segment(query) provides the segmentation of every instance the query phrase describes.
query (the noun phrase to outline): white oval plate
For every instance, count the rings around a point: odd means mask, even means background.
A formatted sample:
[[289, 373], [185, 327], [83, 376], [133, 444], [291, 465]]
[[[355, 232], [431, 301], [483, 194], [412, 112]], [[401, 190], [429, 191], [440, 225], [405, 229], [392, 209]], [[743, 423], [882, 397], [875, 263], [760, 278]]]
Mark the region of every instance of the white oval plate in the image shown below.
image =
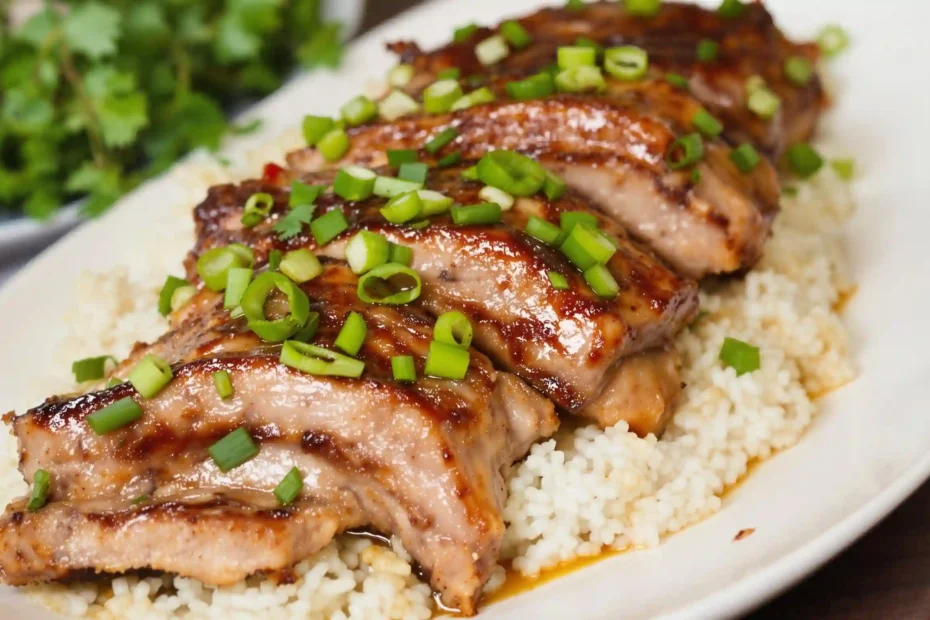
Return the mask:
[[[859, 291], [847, 313], [861, 378], [824, 401], [824, 410], [798, 446], [766, 462], [729, 497], [721, 513], [669, 539], [656, 549], [620, 555], [484, 610], [487, 618], [721, 617], [745, 611], [805, 576], [875, 524], [930, 475], [930, 324], [925, 311], [927, 274], [930, 269], [930, 208], [926, 203], [930, 185], [925, 153], [930, 131], [930, 83], [917, 68], [930, 54], [925, 24], [930, 22], [930, 5], [902, 0], [883, 3], [851, 2], [844, 0], [780, 0], [769, 3], [779, 23], [795, 36], [811, 37], [824, 22], [841, 22], [854, 36], [851, 51], [830, 65], [838, 80], [837, 105], [826, 118], [824, 132], [832, 142], [856, 157], [863, 175], [857, 187], [860, 210], [850, 226], [848, 241]], [[0, 357], [0, 411], [35, 404], [22, 402], [24, 369], [40, 368], [67, 326], [60, 323], [61, 311], [74, 278], [84, 269], [105, 270], [133, 251], [141, 235], [156, 234], [170, 210], [158, 208], [184, 196], [176, 181], [162, 177], [132, 194], [107, 216], [76, 231], [39, 257], [0, 293], [0, 317], [8, 327]], [[472, 0], [468, 3], [443, 0], [424, 5], [370, 33], [353, 45], [341, 74], [316, 74], [297, 81], [259, 106], [254, 112], [282, 128], [309, 112], [330, 113], [393, 63], [382, 44], [389, 39], [414, 37], [427, 46], [442, 42], [456, 25], [476, 20], [487, 22], [536, 8], [539, 0]], [[0, 606], [22, 604], [21, 597], [0, 591]], [[753, 527], [756, 534], [733, 544], [736, 531]]]

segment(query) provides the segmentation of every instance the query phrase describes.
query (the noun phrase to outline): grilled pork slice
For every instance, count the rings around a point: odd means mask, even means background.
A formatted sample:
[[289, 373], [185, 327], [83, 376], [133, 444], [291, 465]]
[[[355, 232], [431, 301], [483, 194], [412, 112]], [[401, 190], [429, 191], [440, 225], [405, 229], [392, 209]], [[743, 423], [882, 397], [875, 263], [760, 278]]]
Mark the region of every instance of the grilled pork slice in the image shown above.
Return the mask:
[[[355, 296], [356, 278], [344, 266], [329, 264], [322, 275], [304, 286], [322, 320], [313, 344], [330, 348], [350, 309], [363, 314], [369, 331], [358, 358], [367, 364], [361, 379], [309, 375], [278, 363], [279, 347], [262, 342], [215, 302], [210, 321], [191, 318], [144, 351], [173, 356], [174, 380], [152, 399], [140, 400], [129, 383], [70, 399], [52, 399], [11, 422], [20, 445], [20, 468], [28, 481], [42, 468], [51, 473], [50, 505], [34, 514], [23, 510], [22, 502], [11, 505], [0, 522], [0, 581], [13, 584], [63, 578], [76, 571], [114, 572], [147, 568], [179, 573], [217, 584], [233, 583], [255, 572], [281, 570], [315, 552], [340, 531], [365, 525], [397, 536], [426, 572], [445, 604], [473, 614], [479, 594], [497, 560], [503, 529], [504, 471], [538, 439], [552, 434], [558, 423], [551, 404], [512, 375], [495, 371], [485, 356], [473, 350], [468, 374], [462, 382], [423, 378], [408, 384], [392, 380], [391, 356], [414, 355], [421, 377], [433, 323], [415, 309], [362, 305]], [[260, 445], [259, 455], [225, 474], [209, 457], [207, 448], [232, 431], [245, 427]], [[86, 416], [126, 396], [137, 399], [144, 415], [133, 424], [99, 437], [87, 425]], [[270, 493], [293, 466], [300, 469], [305, 480], [298, 501], [282, 508]], [[225, 400], [218, 395], [211, 375], [221, 369], [230, 373], [235, 394]]]
[[[719, 140], [705, 143], [703, 159], [695, 168], [698, 179], [691, 170], [671, 170], [665, 156], [679, 135], [670, 124], [622, 99], [561, 95], [545, 99], [521, 102], [498, 102], [444, 115], [419, 117], [354, 129], [350, 149], [340, 165], [350, 163], [374, 166], [386, 164], [386, 149], [421, 148], [434, 134], [452, 127], [460, 136], [446, 148], [448, 152], [460, 151], [465, 159], [477, 159], [492, 149], [516, 150], [537, 158], [541, 164], [561, 175], [571, 186], [601, 206], [610, 215], [682, 273], [696, 277], [737, 271], [752, 266], [761, 256], [771, 222], [778, 209], [778, 188], [775, 170], [763, 162], [748, 174], [741, 173], [730, 159], [730, 149]], [[288, 163], [298, 175], [328, 167], [317, 151], [307, 149], [290, 154]]]
[[[532, 43], [523, 49], [513, 51], [500, 62], [490, 67], [483, 66], [476, 57], [475, 46], [499, 30], [482, 28], [464, 40], [425, 54], [413, 43], [403, 42], [389, 46], [400, 55], [400, 62], [412, 64], [416, 71], [409, 87], [414, 94], [434, 81], [442, 70], [457, 66], [465, 77], [490, 74], [493, 84], [521, 78], [537, 73], [555, 62], [557, 47], [576, 44], [580, 36], [605, 47], [633, 44], [648, 51], [650, 69], [646, 80], [662, 80], [670, 73], [686, 76], [691, 94], [724, 122], [725, 134], [735, 142], [750, 141], [771, 157], [777, 158], [790, 143], [808, 139], [813, 133], [826, 99], [820, 78], [815, 74], [807, 83], [797, 84], [786, 76], [785, 65], [789, 58], [799, 57], [815, 62], [820, 54], [816, 45], [792, 43], [777, 27], [762, 2], [747, 3], [741, 16], [729, 18], [696, 5], [665, 2], [656, 17], [646, 18], [630, 15], [620, 2], [606, 1], [587, 4], [581, 9], [547, 8], [518, 20], [532, 38]], [[760, 75], [781, 101], [778, 113], [768, 120], [756, 116], [747, 108], [747, 80]], [[697, 55], [698, 45], [703, 39], [718, 43], [716, 59], [701, 62]], [[636, 81], [626, 84], [635, 89], [644, 82]], [[497, 93], [504, 97], [505, 91], [498, 87]]]
[[[667, 364], [655, 364], [656, 382], [671, 386], [662, 400], [665, 406], [659, 416], [654, 410], [655, 394], [627, 400], [628, 407], [620, 407], [617, 399], [600, 400], [600, 395], [625, 378], [624, 358], [663, 344], [693, 317], [698, 305], [696, 284], [675, 274], [648, 252], [629, 239], [623, 229], [572, 192], [553, 202], [540, 195], [519, 199], [498, 225], [455, 226], [447, 214], [430, 218], [430, 226], [420, 229], [388, 223], [379, 212], [385, 201], [378, 198], [347, 204], [328, 192], [317, 201], [317, 213], [343, 207], [351, 226], [348, 231], [321, 248], [307, 232], [283, 241], [272, 229], [287, 208], [288, 190], [259, 181], [215, 187], [195, 212], [198, 242], [187, 262], [189, 278], [197, 278], [195, 264], [199, 254], [211, 248], [239, 242], [252, 248], [259, 263], [265, 262], [270, 251], [307, 247], [328, 257], [343, 258], [347, 241], [361, 228], [381, 233], [391, 241], [413, 248], [413, 266], [425, 283], [420, 301], [433, 315], [456, 309], [471, 317], [477, 345], [504, 368], [518, 374], [565, 409], [608, 426], [627, 419], [640, 434], [660, 433], [679, 393], [678, 373], [670, 383]], [[561, 213], [581, 211], [595, 216], [603, 230], [616, 239], [618, 248], [608, 266], [621, 288], [615, 299], [600, 299], [561, 253], [522, 232], [531, 215], [559, 224]], [[431, 171], [426, 185], [465, 205], [480, 202], [481, 183], [463, 181], [458, 169]], [[276, 198], [271, 217], [253, 228], [243, 228], [240, 221], [244, 204], [254, 192], [267, 192]], [[567, 276], [569, 290], [554, 290], [548, 274], [551, 270]], [[330, 172], [303, 179], [323, 186], [333, 181]], [[635, 407], [646, 400], [652, 403], [646, 412]]]

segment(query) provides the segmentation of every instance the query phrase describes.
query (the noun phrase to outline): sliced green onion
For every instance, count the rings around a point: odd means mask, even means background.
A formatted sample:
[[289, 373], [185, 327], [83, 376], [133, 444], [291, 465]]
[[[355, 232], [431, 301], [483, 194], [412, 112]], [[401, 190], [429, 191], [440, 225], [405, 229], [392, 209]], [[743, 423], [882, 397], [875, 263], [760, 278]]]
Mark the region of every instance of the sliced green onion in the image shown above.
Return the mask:
[[41, 469], [37, 469], [33, 476], [33, 484], [27, 506], [28, 512], [36, 512], [45, 506], [47, 502], [49, 489], [51, 480], [51, 476], [47, 470]]
[[762, 158], [753, 146], [748, 143], [744, 143], [731, 151], [730, 158], [740, 171], [745, 174], [750, 172], [761, 162]]
[[508, 96], [516, 100], [527, 100], [544, 98], [552, 94], [555, 89], [554, 81], [552, 75], [544, 72], [529, 77], [523, 80], [507, 82], [505, 86]]
[[599, 224], [598, 218], [592, 214], [586, 212], [574, 211], [560, 213], [560, 227], [567, 234], [571, 232], [577, 225], [585, 226], [592, 229], [597, 229]]
[[717, 10], [719, 15], [724, 18], [736, 18], [742, 16], [746, 9], [746, 6], [739, 0], [723, 0]]
[[836, 25], [828, 25], [821, 30], [817, 38], [817, 42], [820, 49], [823, 54], [828, 57], [835, 56], [847, 48], [849, 44], [849, 37], [845, 30], [841, 27]]
[[404, 355], [402, 356], [393, 356], [391, 359], [392, 372], [394, 380], [402, 382], [412, 382], [416, 380], [416, 370], [413, 356]]
[[786, 152], [786, 158], [790, 168], [795, 174], [804, 179], [812, 177], [822, 168], [824, 161], [820, 155], [808, 143], [797, 143], [790, 146]]
[[388, 75], [388, 81], [391, 86], [398, 88], [402, 88], [408, 85], [414, 76], [415, 68], [409, 64], [399, 64], [391, 69]]
[[674, 141], [670, 146], [666, 155], [666, 162], [671, 170], [677, 170], [692, 166], [702, 159], [704, 152], [703, 141], [699, 133], [692, 133], [681, 137]]
[[171, 299], [171, 311], [174, 312], [187, 304], [196, 293], [197, 291], [196, 287], [189, 285], [180, 287], [173, 292]]
[[454, 30], [454, 42], [459, 43], [471, 38], [472, 35], [479, 30], [479, 26], [473, 23], [459, 27]]
[[443, 80], [447, 79], [458, 80], [461, 76], [461, 70], [457, 67], [450, 67], [439, 71], [436, 75], [437, 80]]
[[640, 79], [646, 75], [648, 68], [648, 55], [645, 49], [634, 46], [611, 47], [605, 51], [604, 62], [604, 67], [608, 74], [618, 79], [628, 81]]
[[437, 134], [425, 144], [424, 148], [431, 154], [435, 154], [445, 146], [455, 140], [460, 135], [457, 129], [453, 127], [448, 127]]
[[479, 193], [479, 198], [488, 202], [495, 203], [499, 205], [502, 211], [508, 211], [513, 207], [515, 200], [513, 196], [495, 187], [489, 186], [485, 186]]
[[562, 232], [559, 227], [537, 216], [531, 216], [528, 220], [525, 229], [526, 234], [547, 244], [552, 245], [557, 242]]
[[852, 179], [855, 175], [855, 160], [851, 158], [843, 158], [839, 159], [831, 160], [830, 164], [836, 174], [842, 179], [848, 181]]
[[616, 248], [606, 236], [598, 230], [581, 225], [576, 225], [561, 244], [560, 250], [573, 264], [583, 271], [588, 269], [596, 264], [606, 264], [616, 251]]
[[462, 159], [462, 155], [460, 151], [456, 151], [443, 157], [437, 161], [437, 166], [440, 168], [446, 168], [460, 163]]
[[123, 381], [117, 377], [112, 377], [107, 381], [106, 385], [106, 389], [109, 389], [118, 385], [122, 385]]
[[143, 414], [142, 407], [131, 398], [127, 396], [104, 407], [86, 417], [87, 422], [96, 435], [104, 435], [126, 426], [141, 418]]
[[454, 200], [436, 191], [421, 189], [416, 192], [422, 203], [420, 214], [425, 217], [444, 213], [454, 204]]
[[624, 8], [632, 15], [639, 17], [653, 17], [661, 10], [661, 0], [623, 0]]
[[255, 457], [259, 452], [259, 448], [249, 433], [244, 427], [240, 427], [230, 433], [210, 447], [208, 451], [215, 464], [224, 473], [230, 471]]
[[494, 35], [479, 43], [475, 48], [475, 54], [481, 64], [487, 66], [495, 64], [507, 57], [510, 51], [504, 37], [499, 35]]
[[528, 31], [518, 22], [512, 20], [503, 23], [500, 28], [500, 32], [509, 44], [516, 49], [521, 49], [527, 46], [532, 42], [532, 38]]
[[738, 376], [758, 370], [761, 366], [760, 353], [759, 348], [747, 343], [733, 338], [727, 337], [724, 341], [719, 354], [719, 359], [725, 364], [735, 370]]
[[416, 190], [397, 196], [388, 201], [386, 205], [380, 209], [381, 214], [390, 222], [394, 224], [401, 224], [412, 220], [418, 217], [422, 211], [423, 205], [418, 193]]
[[584, 0], [567, 0], [565, 6], [566, 9], [570, 11], [579, 11], [585, 9], [586, 5]]
[[580, 36], [575, 39], [574, 45], [580, 47], [588, 47], [594, 49], [597, 53], [598, 57], [602, 55], [604, 51], [602, 46], [595, 41], [589, 38], [582, 36]]
[[331, 117], [315, 116], [309, 115], [304, 117], [302, 128], [304, 136], [308, 146], [316, 146], [323, 137], [335, 128], [335, 122]]
[[470, 346], [473, 336], [473, 329], [469, 320], [463, 313], [456, 311], [450, 311], [439, 316], [434, 328], [434, 339], [440, 342], [466, 348]]
[[619, 286], [610, 271], [602, 264], [597, 264], [585, 270], [584, 275], [585, 280], [598, 296], [605, 298], [611, 298], [616, 296], [619, 291]]
[[412, 229], [419, 230], [424, 229], [429, 227], [431, 223], [429, 219], [421, 219], [414, 222], [409, 223], [408, 226]]
[[745, 88], [748, 93], [761, 88], [767, 88], [765, 80], [761, 75], [756, 74], [751, 76], [746, 80], [745, 84]]
[[101, 379], [105, 376], [108, 363], [116, 364], [116, 360], [113, 356], [107, 355], [81, 359], [72, 363], [72, 371], [76, 382], [81, 383]]
[[786, 59], [784, 67], [785, 75], [794, 83], [799, 86], [805, 86], [810, 82], [814, 74], [814, 65], [808, 58], [801, 56], [792, 56]]
[[773, 117], [778, 110], [781, 104], [780, 98], [766, 86], [762, 86], [754, 89], [748, 93], [747, 106], [755, 115], [763, 119], [769, 119]]
[[413, 250], [409, 247], [393, 243], [389, 243], [389, 254], [387, 262], [410, 266], [413, 258]]
[[590, 92], [588, 91], [601, 92], [606, 90], [606, 83], [600, 68], [589, 66], [579, 66], [568, 69], [562, 71], [555, 76], [555, 85], [558, 91], [571, 93]]
[[221, 370], [213, 373], [212, 374], [213, 383], [217, 393], [221, 399], [227, 399], [234, 395], [234, 389], [231, 380], [229, 372], [225, 370]]
[[391, 305], [399, 305], [409, 303], [415, 300], [420, 296], [422, 289], [422, 282], [419, 275], [407, 266], [393, 263], [388, 263], [374, 268], [362, 276], [358, 283], [357, 292], [358, 298], [367, 303]]
[[357, 356], [364, 342], [367, 332], [367, 326], [363, 317], [358, 313], [353, 311], [347, 316], [343, 325], [335, 340], [334, 345], [339, 349], [351, 356]]
[[548, 278], [554, 289], [559, 290], [565, 290], [569, 289], [569, 284], [566, 276], [558, 272], [549, 270], [547, 273]]
[[390, 256], [390, 244], [384, 236], [363, 229], [353, 237], [346, 246], [346, 259], [353, 272], [357, 274], [362, 274], [381, 264], [387, 263]]
[[583, 66], [596, 66], [597, 52], [595, 49], [585, 46], [560, 46], [557, 51], [558, 67], [563, 70]]
[[339, 170], [335, 178], [333, 188], [335, 194], [346, 200], [353, 201], [357, 201], [366, 199], [372, 195], [377, 174], [366, 168], [354, 165], [350, 165]]
[[229, 268], [227, 275], [227, 284], [224, 297], [224, 308], [228, 310], [238, 307], [242, 296], [249, 284], [253, 275], [253, 270], [250, 268], [239, 267]]
[[698, 168], [694, 168], [691, 172], [691, 183], [695, 184], [699, 183], [702, 177], [701, 172]]
[[696, 52], [697, 58], [700, 62], [708, 63], [716, 60], [719, 52], [719, 44], [711, 39], [702, 39], [698, 44]]
[[723, 129], [722, 123], [704, 109], [700, 108], [695, 114], [692, 119], [692, 126], [703, 135], [710, 138], [716, 138], [722, 133]]
[[546, 177], [545, 171], [539, 163], [528, 157], [513, 151], [497, 150], [489, 153], [480, 159], [477, 165], [477, 177], [487, 185], [498, 188], [514, 196], [529, 196], [537, 192], [543, 187]]
[[496, 98], [493, 92], [488, 87], [481, 87], [462, 97], [452, 104], [451, 111], [457, 111], [480, 105], [493, 102]]
[[272, 195], [262, 192], [251, 194], [246, 202], [243, 213], [241, 217], [241, 223], [246, 227], [253, 227], [262, 221], [267, 217], [274, 205], [274, 199]]
[[676, 73], [667, 73], [665, 76], [665, 80], [674, 87], [684, 90], [689, 90], [689, 80], [684, 76], [680, 74]]
[[321, 138], [317, 145], [318, 150], [328, 162], [333, 162], [342, 158], [348, 150], [350, 145], [348, 137], [345, 131], [340, 127], [329, 132]]
[[146, 355], [130, 372], [127, 377], [128, 381], [142, 397], [147, 399], [153, 397], [165, 387], [171, 380], [173, 376], [170, 366], [166, 361], [154, 355]]
[[365, 366], [364, 362], [318, 346], [292, 340], [283, 343], [279, 361], [284, 365], [312, 375], [335, 376], [358, 378], [362, 375]]
[[429, 168], [426, 163], [418, 162], [411, 163], [405, 163], [401, 165], [398, 171], [398, 177], [399, 179], [416, 183], [424, 184], [426, 180]]
[[434, 114], [445, 113], [451, 110], [452, 106], [457, 100], [463, 96], [463, 91], [461, 86], [458, 81], [447, 79], [435, 82], [425, 89], [423, 94], [424, 108], [427, 113]]
[[323, 268], [318, 258], [309, 249], [303, 248], [287, 252], [283, 257], [281, 261], [279, 270], [291, 280], [299, 284], [309, 281], [318, 276], [322, 273]]
[[427, 376], [457, 380], [465, 379], [470, 361], [470, 351], [462, 347], [433, 340], [430, 345], [424, 371]]
[[294, 502], [301, 493], [303, 485], [303, 479], [298, 467], [293, 467], [285, 476], [274, 489], [273, 493], [275, 497], [282, 506], [287, 506]]
[[419, 109], [419, 105], [413, 98], [399, 90], [394, 90], [378, 104], [378, 113], [380, 117], [387, 121], [392, 122], [400, 118], [416, 113]]
[[545, 171], [545, 179], [543, 187], [543, 191], [547, 198], [551, 201], [557, 200], [563, 196], [567, 189], [567, 184], [559, 176], [549, 171]]
[[357, 126], [365, 123], [373, 119], [377, 116], [378, 110], [376, 104], [369, 98], [363, 95], [359, 95], [348, 102], [340, 109], [341, 115], [348, 126]]
[[[265, 272], [258, 275], [247, 288], [242, 298], [240, 306], [248, 322], [248, 327], [266, 342], [280, 342], [289, 338], [305, 325], [310, 314], [308, 297], [296, 284], [283, 274], [275, 272]], [[265, 303], [275, 288], [286, 296], [288, 315], [272, 320], [265, 317]]]
[[310, 342], [316, 334], [320, 325], [321, 317], [319, 312], [311, 312], [306, 324], [292, 337], [292, 339], [300, 342]]
[[387, 154], [389, 165], [393, 168], [398, 168], [403, 164], [416, 162], [418, 158], [417, 151], [412, 149], [394, 150], [387, 150]]
[[306, 184], [296, 180], [292, 182], [291, 191], [289, 198], [289, 205], [291, 208], [303, 205], [313, 205], [319, 197], [324, 188], [322, 186]]
[[373, 190], [374, 195], [385, 198], [392, 198], [399, 195], [423, 188], [423, 183], [414, 182], [396, 178], [379, 176], [375, 182]]
[[458, 225], [482, 225], [499, 223], [501, 219], [501, 206], [496, 203], [483, 203], [481, 204], [462, 206], [453, 206], [450, 210], [453, 222]]
[[338, 209], [333, 209], [312, 221], [310, 225], [311, 231], [318, 246], [323, 246], [343, 232], [348, 229], [348, 223], [343, 212]]
[[189, 283], [184, 279], [169, 275], [166, 280], [159, 294], [158, 309], [159, 313], [163, 316], [167, 316], [172, 311], [171, 304], [172, 296], [177, 289], [188, 285]]

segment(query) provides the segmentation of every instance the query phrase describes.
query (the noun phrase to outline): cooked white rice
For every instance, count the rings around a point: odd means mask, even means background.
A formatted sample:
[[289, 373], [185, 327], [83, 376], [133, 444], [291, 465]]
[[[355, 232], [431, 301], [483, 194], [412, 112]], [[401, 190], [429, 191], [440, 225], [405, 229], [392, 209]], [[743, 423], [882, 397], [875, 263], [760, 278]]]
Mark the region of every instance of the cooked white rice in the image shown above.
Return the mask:
[[[579, 428], [566, 438], [539, 443], [511, 472], [505, 515], [508, 525], [503, 554], [519, 572], [531, 575], [576, 557], [598, 554], [604, 549], [656, 545], [666, 536], [713, 514], [721, 505], [721, 493], [746, 473], [748, 464], [796, 443], [818, 410], [810, 395], [835, 389], [854, 378], [845, 329], [835, 307], [852, 290], [842, 246], [842, 223], [853, 211], [848, 188], [826, 170], [794, 198], [786, 198], [763, 262], [743, 280], [730, 282], [702, 292], [703, 309], [710, 313], [678, 337], [687, 387], [679, 410], [663, 439], [637, 437], [622, 423], [611, 429]], [[429, 588], [413, 575], [408, 556], [398, 544], [393, 550], [345, 535], [297, 566], [298, 582], [285, 586], [257, 578], [228, 588], [212, 588], [189, 579], [168, 576], [155, 578], [120, 577], [104, 583], [26, 588], [36, 600], [63, 615], [103, 618], [429, 618], [435, 610]], [[104, 351], [125, 355], [135, 341], [155, 339], [166, 327], [155, 309], [157, 293], [167, 274], [180, 272], [180, 261], [193, 240], [189, 206], [202, 197], [205, 187], [231, 176], [222, 166], [191, 163], [174, 172], [191, 180], [191, 203], [179, 206], [176, 229], [162, 232], [127, 265], [103, 274], [85, 274], [75, 286], [75, 299], [68, 321], [75, 327], [58, 353], [53, 376], [37, 379], [34, 397], [36, 402], [52, 391], [70, 389], [69, 361]], [[717, 361], [721, 343], [728, 335], [761, 347], [762, 369], [740, 377]], [[16, 468], [16, 444], [5, 428], [0, 433], [0, 505], [27, 490]], [[281, 145], [259, 153], [257, 161], [279, 158]], [[501, 585], [502, 570], [491, 586]]]

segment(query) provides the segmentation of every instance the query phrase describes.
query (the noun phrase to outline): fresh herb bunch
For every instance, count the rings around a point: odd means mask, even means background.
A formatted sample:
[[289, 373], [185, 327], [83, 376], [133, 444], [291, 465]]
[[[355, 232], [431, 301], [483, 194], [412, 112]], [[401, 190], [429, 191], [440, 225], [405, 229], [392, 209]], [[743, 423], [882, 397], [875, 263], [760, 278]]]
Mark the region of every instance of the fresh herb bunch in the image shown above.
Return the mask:
[[305, 67], [338, 66], [342, 55], [339, 24], [321, 22], [320, 0], [109, 0], [51, 2], [17, 28], [11, 28], [6, 0], [0, 0], [0, 206], [7, 210], [20, 210], [37, 219], [47, 218], [68, 201], [86, 195], [83, 208], [86, 215], [98, 214], [143, 180], [163, 171], [185, 153], [198, 147], [217, 148], [225, 134], [252, 131], [258, 125], [232, 126], [223, 113], [233, 104], [276, 90], [297, 62]]

